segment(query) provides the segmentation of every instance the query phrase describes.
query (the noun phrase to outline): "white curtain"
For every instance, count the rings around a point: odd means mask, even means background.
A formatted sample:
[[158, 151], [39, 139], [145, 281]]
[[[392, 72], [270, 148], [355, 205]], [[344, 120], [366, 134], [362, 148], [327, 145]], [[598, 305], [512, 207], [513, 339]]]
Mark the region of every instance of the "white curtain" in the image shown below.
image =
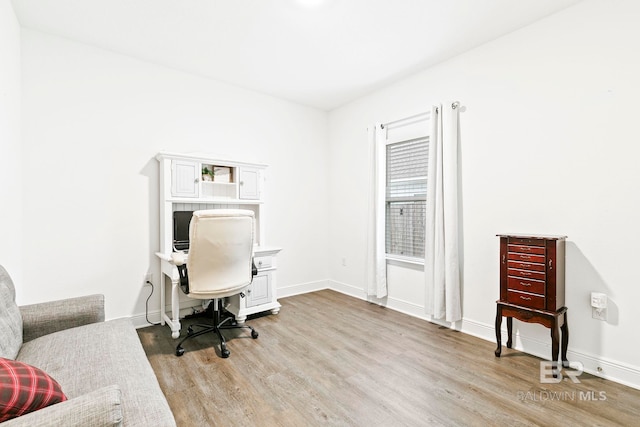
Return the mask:
[[369, 165], [370, 165], [369, 182], [368, 224], [367, 231], [368, 239], [367, 252], [367, 295], [383, 299], [387, 294], [387, 275], [385, 251], [385, 195], [386, 131], [380, 123], [368, 129]]
[[443, 138], [443, 113], [441, 105], [432, 108], [432, 117], [429, 145], [429, 157], [428, 176], [425, 257], [425, 268], [426, 296], [425, 307], [426, 313], [432, 315], [434, 319], [444, 319], [449, 322], [458, 321], [462, 319], [460, 292], [459, 244], [458, 227], [460, 217], [458, 206], [458, 103], [453, 103], [448, 109], [448, 126]]

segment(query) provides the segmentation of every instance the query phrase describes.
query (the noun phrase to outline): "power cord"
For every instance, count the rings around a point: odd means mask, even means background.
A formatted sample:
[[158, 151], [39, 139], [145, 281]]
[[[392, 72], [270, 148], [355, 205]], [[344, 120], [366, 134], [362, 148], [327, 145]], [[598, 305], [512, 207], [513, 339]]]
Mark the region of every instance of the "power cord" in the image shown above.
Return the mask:
[[146, 310], [145, 315], [147, 323], [148, 323], [155, 326], [155, 325], [159, 325], [161, 324], [160, 322], [156, 323], [153, 323], [149, 321], [148, 314], [148, 304], [149, 300], [153, 294], [154, 290], [154, 286], [152, 282], [147, 280], [146, 283], [150, 285], [151, 287], [151, 292], [148, 297], [146, 301]]

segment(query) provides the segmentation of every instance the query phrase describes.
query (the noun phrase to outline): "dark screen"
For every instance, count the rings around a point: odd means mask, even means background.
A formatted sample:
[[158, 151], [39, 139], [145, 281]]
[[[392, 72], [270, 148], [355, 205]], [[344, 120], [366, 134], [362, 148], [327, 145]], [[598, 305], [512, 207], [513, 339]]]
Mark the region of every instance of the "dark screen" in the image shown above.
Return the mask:
[[173, 238], [174, 248], [178, 250], [184, 250], [188, 249], [189, 245], [189, 225], [194, 211], [173, 211]]

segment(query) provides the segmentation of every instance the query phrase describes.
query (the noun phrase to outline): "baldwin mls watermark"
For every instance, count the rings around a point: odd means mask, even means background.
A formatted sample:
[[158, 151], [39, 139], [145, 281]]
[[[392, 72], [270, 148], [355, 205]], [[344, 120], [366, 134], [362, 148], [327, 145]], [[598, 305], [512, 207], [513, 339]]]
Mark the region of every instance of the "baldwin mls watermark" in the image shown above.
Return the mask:
[[[523, 401], [607, 401], [606, 391], [582, 390], [570, 391], [534, 390], [536, 391], [517, 392], [517, 399]], [[541, 384], [557, 384], [566, 381], [570, 381], [574, 384], [580, 384], [579, 376], [585, 371], [582, 362], [570, 362], [568, 367], [564, 367], [556, 362], [544, 361], [540, 362], [539, 380]]]

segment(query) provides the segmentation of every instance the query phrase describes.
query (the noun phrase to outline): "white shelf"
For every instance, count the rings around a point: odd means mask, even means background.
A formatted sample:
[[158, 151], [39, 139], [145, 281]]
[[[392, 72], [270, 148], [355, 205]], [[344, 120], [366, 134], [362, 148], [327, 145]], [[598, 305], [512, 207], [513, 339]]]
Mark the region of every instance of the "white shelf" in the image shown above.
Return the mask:
[[260, 205], [264, 203], [263, 201], [249, 200], [242, 199], [220, 198], [194, 198], [173, 197], [165, 200], [171, 203], [181, 203], [204, 204], [238, 204], [249, 205]]

